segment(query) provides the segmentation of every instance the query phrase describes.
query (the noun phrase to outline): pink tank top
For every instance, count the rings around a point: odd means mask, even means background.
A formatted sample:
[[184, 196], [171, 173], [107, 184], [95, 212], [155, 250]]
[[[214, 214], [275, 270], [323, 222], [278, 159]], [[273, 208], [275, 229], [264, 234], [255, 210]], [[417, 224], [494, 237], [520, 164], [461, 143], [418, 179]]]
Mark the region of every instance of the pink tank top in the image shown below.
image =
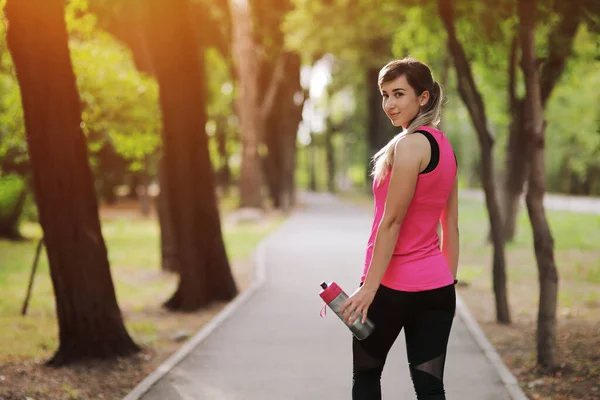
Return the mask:
[[[412, 292], [435, 289], [452, 284], [454, 280], [440, 248], [440, 241], [437, 230], [440, 218], [446, 204], [457, 174], [456, 159], [450, 142], [442, 132], [434, 128], [422, 127], [418, 130], [428, 131], [437, 142], [439, 149], [439, 162], [433, 171], [419, 174], [413, 197], [402, 223], [396, 246], [381, 283], [385, 286], [396, 290]], [[360, 280], [364, 282], [372, 257], [374, 243], [378, 227], [383, 216], [385, 202], [391, 173], [388, 173], [379, 186], [375, 181], [373, 185], [374, 203], [374, 219], [366, 253], [365, 266]]]

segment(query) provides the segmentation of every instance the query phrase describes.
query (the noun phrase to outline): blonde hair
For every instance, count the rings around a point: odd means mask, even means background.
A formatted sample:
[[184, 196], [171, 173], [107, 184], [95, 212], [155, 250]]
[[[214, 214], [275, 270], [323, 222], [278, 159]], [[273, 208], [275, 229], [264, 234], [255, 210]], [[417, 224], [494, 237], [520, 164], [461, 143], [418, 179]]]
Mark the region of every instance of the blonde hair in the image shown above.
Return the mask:
[[376, 181], [381, 182], [386, 175], [393, 164], [393, 160], [395, 147], [399, 140], [406, 135], [411, 134], [423, 126], [432, 125], [436, 127], [440, 124], [443, 95], [443, 91], [438, 82], [434, 80], [430, 68], [425, 64], [410, 57], [392, 61], [381, 69], [379, 73], [378, 84], [380, 88], [385, 83], [404, 75], [408, 83], [414, 90], [417, 96], [421, 95], [425, 90], [429, 91], [430, 96], [427, 104], [423, 106], [415, 118], [409, 124], [407, 128], [395, 136], [381, 149], [373, 156], [373, 162], [374, 166], [371, 174]]

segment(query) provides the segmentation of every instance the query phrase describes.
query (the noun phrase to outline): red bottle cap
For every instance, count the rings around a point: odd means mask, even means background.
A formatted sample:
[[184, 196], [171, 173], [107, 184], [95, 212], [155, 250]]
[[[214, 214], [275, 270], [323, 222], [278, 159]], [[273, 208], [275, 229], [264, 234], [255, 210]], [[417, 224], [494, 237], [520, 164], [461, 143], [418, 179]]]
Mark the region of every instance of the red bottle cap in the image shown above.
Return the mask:
[[329, 303], [342, 292], [342, 290], [335, 282], [331, 282], [328, 286], [324, 281], [321, 285], [323, 289], [320, 293], [320, 297], [322, 298], [325, 303]]

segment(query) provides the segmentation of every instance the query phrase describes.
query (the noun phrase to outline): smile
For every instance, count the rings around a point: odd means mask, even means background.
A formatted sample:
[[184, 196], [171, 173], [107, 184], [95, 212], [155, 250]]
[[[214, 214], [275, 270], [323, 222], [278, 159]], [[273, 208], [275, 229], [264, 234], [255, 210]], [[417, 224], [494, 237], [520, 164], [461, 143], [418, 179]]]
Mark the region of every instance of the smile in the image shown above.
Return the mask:
[[396, 113], [392, 114], [393, 113], [388, 113], [388, 117], [394, 119], [392, 118], [396, 118], [400, 113]]

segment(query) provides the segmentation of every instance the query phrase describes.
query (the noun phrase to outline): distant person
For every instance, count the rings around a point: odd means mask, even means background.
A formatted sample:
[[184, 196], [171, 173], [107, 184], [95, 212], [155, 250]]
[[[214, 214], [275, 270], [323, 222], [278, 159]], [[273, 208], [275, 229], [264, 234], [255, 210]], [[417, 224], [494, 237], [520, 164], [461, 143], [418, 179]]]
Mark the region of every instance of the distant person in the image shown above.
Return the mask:
[[[374, 221], [367, 248], [365, 264], [360, 287], [342, 306], [346, 322], [353, 323], [360, 312], [373, 321], [376, 330], [362, 342], [353, 337], [353, 400], [381, 400], [380, 379], [388, 353], [400, 332], [404, 328], [411, 379], [418, 399], [439, 400], [446, 399], [443, 378], [448, 340], [455, 312], [456, 300], [455, 288], [459, 251], [457, 163], [453, 149], [447, 137], [437, 128], [440, 122], [443, 94], [439, 83], [434, 80], [428, 65], [411, 58], [391, 61], [381, 69], [378, 81], [383, 108], [393, 125], [404, 129], [374, 155], [373, 188], [375, 203]], [[437, 230], [441, 222], [441, 244]]]

